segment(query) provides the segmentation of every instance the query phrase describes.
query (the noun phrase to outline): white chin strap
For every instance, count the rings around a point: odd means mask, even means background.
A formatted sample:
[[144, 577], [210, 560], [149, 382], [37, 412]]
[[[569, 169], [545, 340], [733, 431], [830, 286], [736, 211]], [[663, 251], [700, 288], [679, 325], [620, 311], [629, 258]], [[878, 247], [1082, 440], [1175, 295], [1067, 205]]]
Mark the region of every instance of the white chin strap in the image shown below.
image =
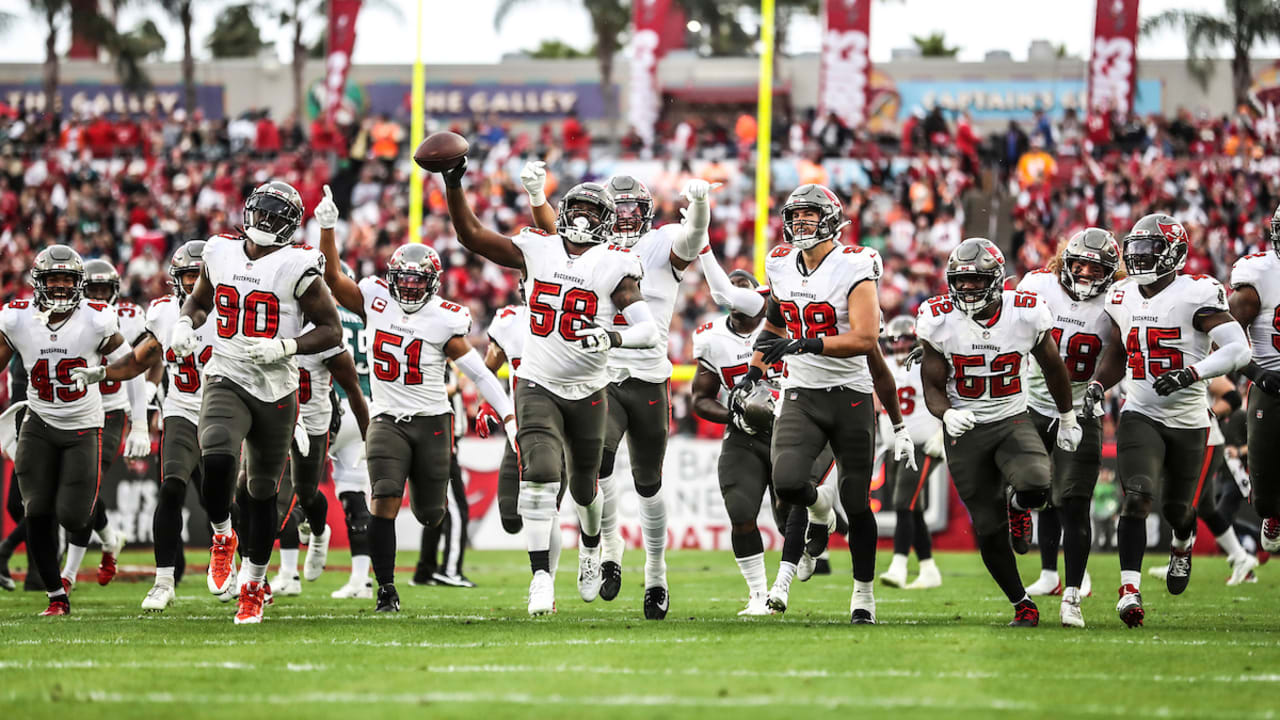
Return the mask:
[[1143, 286], [1151, 284], [1158, 280], [1163, 276], [1154, 270], [1150, 272], [1136, 273], [1130, 273], [1130, 276], [1136, 284]]
[[274, 246], [280, 244], [277, 235], [260, 230], [260, 229], [250, 227], [245, 229], [245, 234], [251, 241], [260, 246]]
[[801, 237], [793, 237], [791, 244], [798, 249], [805, 250], [812, 248], [824, 240], [816, 234], [812, 235]]

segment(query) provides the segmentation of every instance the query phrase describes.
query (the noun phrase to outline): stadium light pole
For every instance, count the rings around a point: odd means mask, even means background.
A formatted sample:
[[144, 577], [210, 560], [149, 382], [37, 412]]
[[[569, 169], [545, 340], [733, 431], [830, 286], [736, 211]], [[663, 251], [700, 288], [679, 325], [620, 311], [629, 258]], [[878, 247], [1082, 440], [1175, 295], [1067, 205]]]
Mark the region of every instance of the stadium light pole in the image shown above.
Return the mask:
[[761, 24], [757, 120], [757, 161], [755, 183], [756, 195], [755, 236], [754, 255], [756, 276], [763, 282], [768, 239], [769, 202], [771, 193], [771, 133], [775, 15], [775, 0], [761, 0]]
[[[424, 138], [424, 114], [425, 74], [422, 56], [424, 0], [417, 0], [416, 23], [416, 34], [411, 93], [411, 142], [410, 147], [417, 148]], [[422, 242], [420, 233], [423, 209], [422, 195], [423, 191], [423, 170], [414, 164], [411, 168], [409, 208], [409, 241], [415, 243]]]

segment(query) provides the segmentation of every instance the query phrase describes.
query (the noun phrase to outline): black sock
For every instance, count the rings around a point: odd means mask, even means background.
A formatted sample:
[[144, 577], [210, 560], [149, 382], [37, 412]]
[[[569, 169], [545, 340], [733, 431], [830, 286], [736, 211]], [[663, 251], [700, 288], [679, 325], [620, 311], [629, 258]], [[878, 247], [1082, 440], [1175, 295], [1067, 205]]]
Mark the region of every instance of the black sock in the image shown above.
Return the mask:
[[1121, 515], [1118, 522], [1117, 531], [1117, 543], [1121, 570], [1140, 571], [1147, 540], [1146, 518]]
[[261, 565], [267, 565], [270, 560], [271, 552], [278, 529], [278, 519], [277, 498], [273, 496], [265, 499], [250, 498], [244, 511], [245, 515], [247, 548], [245, 554], [249, 561]]
[[0, 557], [6, 560], [11, 558], [18, 545], [25, 543], [27, 536], [27, 525], [25, 517], [17, 523], [10, 535], [0, 542]]
[[206, 510], [211, 523], [223, 522], [229, 518], [236, 490], [238, 465], [236, 458], [230, 454], [219, 453], [206, 455], [202, 457], [203, 469], [202, 493]]
[[163, 482], [158, 493], [153, 519], [154, 556], [157, 567], [176, 567], [182, 544], [181, 535], [183, 521], [182, 514], [186, 493], [186, 484], [180, 480], [168, 479]]
[[805, 543], [805, 532], [808, 526], [808, 519], [806, 506], [792, 505], [786, 524], [782, 553], [782, 561], [794, 564], [798, 563], [802, 556]]
[[96, 507], [94, 518], [92, 525], [92, 529], [96, 531], [102, 531], [107, 525], [108, 520], [104, 504], [102, 502], [100, 497]]
[[62, 591], [58, 562], [57, 520], [51, 515], [45, 516], [28, 516], [26, 520], [28, 524], [27, 544], [30, 561], [38, 570], [47, 592]]
[[1065, 570], [1064, 587], [1081, 587], [1091, 547], [1092, 526], [1089, 515], [1090, 505], [1090, 498], [1073, 498], [1065, 498], [1058, 511], [1063, 527], [1063, 550]]
[[917, 555], [918, 560], [926, 560], [931, 558], [932, 554], [932, 538], [922, 510], [913, 510], [914, 518], [914, 536], [912, 542]]
[[395, 519], [373, 516], [370, 521], [369, 536], [371, 562], [378, 585], [394, 584], [396, 547]]
[[1048, 507], [1038, 513], [1039, 522], [1038, 537], [1041, 560], [1042, 570], [1057, 572], [1058, 568], [1058, 555], [1062, 528], [1058, 508]]
[[67, 534], [67, 540], [69, 544], [75, 545], [81, 547], [87, 547], [91, 540], [92, 530], [89, 526], [73, 532], [69, 531]]
[[1215, 538], [1226, 532], [1231, 526], [1227, 518], [1218, 512], [1216, 507], [1206, 503], [1198, 508], [1198, 515], [1204, 522]]
[[352, 556], [369, 555], [370, 547], [368, 539], [368, 527], [371, 516], [368, 511], [363, 492], [344, 492], [339, 497], [347, 522], [349, 544]]
[[327, 499], [323, 492], [317, 490], [311, 499], [304, 505], [300, 504], [310, 525], [313, 535], [323, 535], [326, 528], [326, 520], [328, 508]]
[[294, 513], [290, 513], [278, 535], [279, 545], [282, 550], [297, 550], [300, 546], [300, 538], [298, 528], [298, 523]]
[[588, 535], [584, 533], [580, 533], [580, 542], [582, 547], [590, 549], [598, 547], [600, 540], [600, 534], [592, 535]]
[[1008, 539], [1008, 528], [1002, 526], [1001, 531], [978, 537], [978, 543], [983, 561], [992, 577], [1011, 603], [1017, 604], [1027, 595], [1019, 577], [1015, 556]]
[[898, 555], [909, 555], [915, 531], [914, 514], [911, 510], [899, 510], [895, 512], [896, 522], [893, 540], [893, 554]]
[[535, 573], [541, 570], [549, 573], [550, 569], [549, 549], [542, 551], [529, 551], [529, 556], [531, 571]]
[[853, 559], [853, 576], [855, 580], [865, 582], [873, 582], [875, 575], [875, 560], [877, 537], [877, 526], [874, 511], [867, 509], [861, 512], [849, 515], [849, 531], [848, 538], [850, 549]]
[[735, 558], [742, 558], [755, 556], [764, 552], [762, 537], [757, 527], [753, 527], [749, 530], [732, 531], [730, 536], [732, 548]]

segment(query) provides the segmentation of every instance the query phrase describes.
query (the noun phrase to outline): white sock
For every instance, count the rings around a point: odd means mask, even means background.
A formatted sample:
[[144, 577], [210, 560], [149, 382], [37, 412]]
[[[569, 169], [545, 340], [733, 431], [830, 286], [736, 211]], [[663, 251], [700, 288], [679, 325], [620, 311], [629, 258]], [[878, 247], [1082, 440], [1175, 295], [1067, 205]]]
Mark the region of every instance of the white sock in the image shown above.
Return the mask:
[[1229, 559], [1234, 562], [1246, 555], [1248, 555], [1240, 543], [1233, 527], [1229, 527], [1222, 535], [1215, 536], [1215, 540], [1219, 546], [1227, 555]]
[[874, 583], [871, 581], [862, 581], [854, 580], [854, 592], [861, 594], [873, 594]]
[[602, 494], [598, 491], [590, 504], [576, 507], [582, 534], [586, 536], [595, 536], [601, 533], [601, 520], [604, 501]]
[[640, 497], [641, 522], [646, 554], [645, 572], [646, 578], [645, 588], [658, 586], [667, 588], [666, 573], [665, 552], [667, 540], [667, 526], [666, 507], [661, 491], [650, 497]]
[[282, 575], [293, 576], [298, 574], [297, 570], [300, 551], [296, 548], [292, 549], [286, 549], [282, 548], [280, 551], [280, 572]]
[[1121, 570], [1121, 582], [1122, 586], [1127, 585], [1131, 585], [1136, 589], [1140, 589], [1141, 572], [1137, 571]]
[[98, 536], [101, 543], [104, 548], [113, 545], [116, 539], [115, 533], [109, 523], [100, 530], [95, 531]]
[[232, 526], [230, 518], [222, 522], [211, 523], [212, 528], [214, 535], [229, 535], [232, 530]]
[[523, 532], [525, 536], [527, 550], [531, 552], [546, 551], [550, 549], [550, 539], [551, 531], [554, 521], [549, 518], [531, 518], [526, 515], [523, 519]]
[[767, 580], [763, 552], [751, 556], [735, 558], [743, 576], [746, 581], [750, 595], [754, 596], [766, 593]]
[[809, 506], [810, 516], [811, 518], [817, 515], [823, 515], [832, 509], [834, 505], [834, 483], [819, 486], [817, 490], [817, 498], [813, 504]]
[[908, 567], [908, 556], [904, 554], [899, 554], [895, 553], [892, 557], [887, 573], [894, 573], [900, 570], [902, 574], [906, 574]]
[[1185, 539], [1179, 539], [1175, 534], [1171, 540], [1171, 548], [1175, 550], [1185, 550], [1191, 547], [1194, 541], [1194, 532]]
[[625, 547], [619, 530], [618, 515], [619, 492], [616, 479], [613, 474], [598, 478], [598, 493], [602, 498], [602, 511], [600, 529], [602, 545], [602, 560], [620, 563]]
[[919, 571], [922, 573], [928, 570], [935, 572], [937, 572], [936, 564], [934, 558], [930, 557], [919, 561]]
[[368, 580], [370, 571], [371, 559], [369, 555], [359, 555], [352, 557], [351, 581], [352, 580], [358, 583], [362, 583]]
[[87, 551], [86, 547], [68, 543], [64, 567], [61, 577], [69, 580], [74, 583], [76, 579], [84, 557]]
[[775, 581], [775, 585], [789, 586], [796, 573], [796, 564], [789, 562], [780, 562], [779, 569]]
[[156, 585], [166, 585], [172, 588], [175, 584], [175, 567], [171, 566], [167, 567], [156, 567]]
[[60, 588], [55, 591], [47, 591], [47, 598], [51, 600], [60, 597], [66, 597], [65, 589]]
[[245, 570], [245, 578], [246, 582], [257, 582], [261, 583], [265, 582], [268, 568], [266, 564], [257, 564], [250, 561], [246, 560], [243, 566]]
[[1056, 586], [1060, 581], [1059, 573], [1055, 570], [1042, 569], [1040, 575], [1040, 579]]
[[557, 519], [551, 523], [549, 538], [549, 569], [553, 582], [557, 572], [563, 543], [563, 532]]

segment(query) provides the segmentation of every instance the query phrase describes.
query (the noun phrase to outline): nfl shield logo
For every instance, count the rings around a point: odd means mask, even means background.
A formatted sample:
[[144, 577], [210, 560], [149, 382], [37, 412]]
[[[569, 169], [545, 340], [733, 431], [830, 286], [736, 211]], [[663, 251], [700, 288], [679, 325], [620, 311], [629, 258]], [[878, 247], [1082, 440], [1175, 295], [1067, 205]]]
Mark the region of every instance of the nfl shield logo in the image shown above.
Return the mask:
[[1260, 420], [1263, 418], [1263, 410], [1259, 408], [1256, 412], [1256, 418]]
[[57, 335], [55, 334], [51, 334], [50, 337], [50, 341], [56, 341], [57, 339]]
[[246, 270], [252, 270], [253, 266], [253, 262], [246, 262], [245, 267]]

